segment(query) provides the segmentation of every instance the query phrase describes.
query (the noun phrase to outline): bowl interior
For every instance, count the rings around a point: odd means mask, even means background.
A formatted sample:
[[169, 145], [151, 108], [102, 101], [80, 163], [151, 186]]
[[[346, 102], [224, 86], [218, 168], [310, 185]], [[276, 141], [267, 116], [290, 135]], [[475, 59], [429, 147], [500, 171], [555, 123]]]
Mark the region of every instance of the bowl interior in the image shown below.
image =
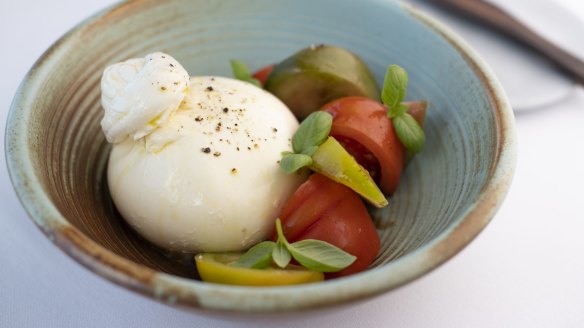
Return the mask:
[[[430, 105], [425, 128], [427, 147], [408, 166], [397, 193], [392, 197], [388, 208], [372, 212], [382, 243], [382, 249], [372, 267], [387, 266], [442, 238], [462, 222], [480, 197], [497, 164], [501, 133], [494, 99], [475, 67], [462, 52], [398, 4], [390, 1], [372, 0], [356, 2], [351, 0], [306, 2], [290, 0], [254, 0], [242, 5], [240, 1], [151, 1], [143, 0], [122, 4], [85, 22], [49, 51], [34, 68], [21, 87], [22, 95], [16, 99], [9, 123], [13, 148], [27, 148], [25, 153], [8, 149], [13, 180], [32, 172], [29, 189], [16, 182], [20, 197], [34, 189], [45, 194], [62, 218], [48, 217], [43, 209], [23, 201], [31, 215], [46, 232], [52, 233], [51, 224], [60, 224], [63, 218], [94, 242], [119, 256], [149, 268], [182, 277], [197, 278], [192, 261], [172, 257], [151, 246], [132, 231], [116, 211], [109, 196], [105, 175], [109, 147], [101, 131], [100, 76], [108, 64], [162, 50], [177, 58], [192, 75], [230, 75], [229, 59], [240, 59], [254, 69], [279, 61], [303, 47], [322, 43], [338, 45], [353, 51], [368, 63], [380, 84], [388, 64], [395, 63], [405, 67], [410, 77], [407, 99], [427, 99]], [[30, 172], [19, 173], [19, 164], [30, 167]]]

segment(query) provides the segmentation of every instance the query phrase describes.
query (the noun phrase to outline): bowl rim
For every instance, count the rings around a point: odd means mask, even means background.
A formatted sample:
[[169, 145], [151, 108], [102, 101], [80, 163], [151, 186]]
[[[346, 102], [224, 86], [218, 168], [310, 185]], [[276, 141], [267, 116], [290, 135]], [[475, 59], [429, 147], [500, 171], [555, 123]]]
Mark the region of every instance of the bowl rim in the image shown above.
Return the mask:
[[339, 279], [314, 284], [280, 287], [246, 287], [211, 284], [163, 273], [128, 260], [110, 251], [96, 243], [68, 222], [46, 195], [30, 162], [29, 150], [26, 129], [33, 98], [42, 86], [42, 81], [51, 67], [66, 50], [66, 44], [85, 28], [114, 13], [141, 4], [144, 0], [134, 0], [111, 6], [100, 11], [74, 27], [49, 48], [36, 62], [20, 84], [11, 106], [7, 120], [5, 140], [6, 160], [11, 181], [19, 199], [29, 216], [49, 239], [75, 260], [92, 271], [114, 283], [168, 304], [177, 304], [186, 308], [216, 312], [268, 312], [312, 309], [356, 301], [386, 292], [409, 282], [432, 270], [455, 255], [477, 236], [493, 217], [503, 201], [511, 183], [515, 167], [517, 149], [513, 114], [505, 93], [491, 70], [474, 50], [454, 32], [437, 20], [405, 3], [391, 2], [444, 39], [461, 55], [480, 80], [490, 99], [496, 123], [497, 142], [495, 158], [486, 182], [477, 199], [468, 209], [461, 219], [433, 240], [415, 251], [383, 267]]

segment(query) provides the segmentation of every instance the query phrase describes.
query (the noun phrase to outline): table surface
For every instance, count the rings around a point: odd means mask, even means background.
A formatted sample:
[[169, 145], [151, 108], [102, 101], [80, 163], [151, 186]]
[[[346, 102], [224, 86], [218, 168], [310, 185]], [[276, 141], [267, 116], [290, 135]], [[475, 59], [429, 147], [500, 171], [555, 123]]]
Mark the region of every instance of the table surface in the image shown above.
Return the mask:
[[[584, 178], [584, 147], [580, 144], [584, 139], [584, 88], [575, 86], [565, 98], [535, 110], [518, 112], [516, 118], [519, 152], [515, 178], [506, 200], [490, 225], [462, 252], [433, 272], [399, 289], [368, 301], [338, 310], [286, 316], [277, 319], [280, 327], [448, 327], [584, 327], [584, 237], [584, 213], [582, 209]], [[168, 307], [114, 285], [83, 268], [50, 243], [27, 217], [11, 186], [5, 165], [0, 165], [0, 327], [268, 327], [274, 325], [274, 318], [255, 316], [236, 321], [224, 318], [213, 318]], [[111, 0], [57, 1], [2, 1], [0, 19], [0, 124], [4, 127], [10, 103], [18, 85], [29, 68], [48, 46], [79, 21], [112, 2]], [[562, 0], [584, 13], [583, 3], [576, 0]], [[3, 154], [4, 136], [2, 132], [0, 139]]]

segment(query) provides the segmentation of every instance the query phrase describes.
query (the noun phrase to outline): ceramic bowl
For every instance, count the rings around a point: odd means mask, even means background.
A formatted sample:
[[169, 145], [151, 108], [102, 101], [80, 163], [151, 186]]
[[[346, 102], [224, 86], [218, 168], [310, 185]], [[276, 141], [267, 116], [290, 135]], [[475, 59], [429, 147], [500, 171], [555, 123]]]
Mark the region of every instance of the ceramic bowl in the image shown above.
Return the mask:
[[[328, 0], [312, 1], [280, 0], [216, 1], [194, 0], [136, 0], [122, 3], [100, 12], [74, 28], [51, 47], [38, 61], [24, 79], [15, 97], [8, 119], [6, 142], [7, 162], [14, 187], [28, 214], [53, 243], [91, 271], [119, 285], [161, 301], [194, 309], [223, 310], [235, 312], [269, 312], [318, 308], [359, 300], [392, 290], [434, 269], [465, 247], [493, 217], [504, 198], [511, 181], [515, 160], [514, 117], [501, 87], [483, 61], [458, 37], [438, 22], [403, 4], [387, 0]], [[425, 150], [411, 162], [389, 207], [372, 215], [382, 242], [381, 251], [370, 269], [350, 277], [293, 287], [252, 288], [210, 284], [199, 281], [192, 261], [180, 261], [147, 244], [126, 225], [111, 203], [105, 176], [109, 147], [101, 130], [100, 77], [106, 65], [159, 50], [170, 54], [179, 60], [192, 75], [212, 74], [230, 76], [229, 60], [236, 58], [249, 64], [253, 69], [279, 61], [305, 46], [321, 43], [332, 44], [350, 49], [367, 62], [380, 83], [388, 63], [404, 66], [411, 78], [407, 99], [427, 99], [430, 104], [426, 125], [427, 143]]]

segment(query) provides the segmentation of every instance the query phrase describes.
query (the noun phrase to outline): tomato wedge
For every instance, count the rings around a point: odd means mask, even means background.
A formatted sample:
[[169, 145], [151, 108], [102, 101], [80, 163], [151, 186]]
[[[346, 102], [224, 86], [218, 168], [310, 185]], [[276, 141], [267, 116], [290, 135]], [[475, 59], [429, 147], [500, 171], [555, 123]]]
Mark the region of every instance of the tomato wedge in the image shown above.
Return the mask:
[[[335, 100], [325, 105], [320, 109], [333, 114], [333, 123], [331, 131], [331, 135], [341, 143], [345, 148], [362, 166], [368, 170], [372, 178], [379, 184], [382, 191], [387, 194], [393, 194], [397, 188], [405, 162], [414, 155], [407, 152], [399, 140], [395, 132], [392, 121], [386, 117], [387, 108], [383, 104], [365, 97], [347, 97]], [[409, 112], [423, 128], [427, 107], [427, 102], [423, 101], [404, 102]]]
[[323, 106], [322, 110], [329, 112], [333, 115], [333, 123], [331, 131], [331, 135], [343, 144], [347, 146], [347, 150], [359, 161], [365, 159], [364, 163], [359, 163], [365, 167], [374, 169], [370, 173], [379, 184], [382, 190], [388, 194], [393, 194], [398, 186], [400, 177], [404, 164], [404, 155], [405, 151], [396, 134], [392, 122], [386, 115], [387, 109], [383, 104], [365, 97], [345, 97], [333, 101]]
[[347, 187], [331, 180], [319, 174], [313, 174], [289, 199], [280, 216], [283, 232], [289, 242], [295, 242], [299, 240], [310, 239], [322, 240], [336, 246], [357, 257], [356, 261], [350, 267], [338, 272], [325, 274], [326, 277], [339, 277], [365, 270], [372, 262], [378, 254], [380, 247], [380, 242], [373, 222], [363, 202], [357, 194]]
[[380, 241], [371, 219], [366, 209], [361, 200], [354, 193], [352, 196], [346, 198], [336, 206], [332, 208], [323, 216], [298, 237], [298, 240], [309, 239], [315, 239], [325, 241], [332, 244], [357, 257], [356, 261], [350, 266], [342, 271], [325, 274], [327, 278], [343, 276], [351, 274], [365, 270], [374, 260], [380, 248]]
[[322, 281], [324, 277], [323, 273], [309, 270], [299, 266], [290, 264], [286, 269], [275, 268], [257, 269], [244, 268], [228, 265], [242, 255], [238, 253], [225, 253], [221, 254], [211, 253], [203, 253], [195, 256], [196, 266], [202, 281], [224, 284], [248, 286], [272, 286], [301, 284]]

